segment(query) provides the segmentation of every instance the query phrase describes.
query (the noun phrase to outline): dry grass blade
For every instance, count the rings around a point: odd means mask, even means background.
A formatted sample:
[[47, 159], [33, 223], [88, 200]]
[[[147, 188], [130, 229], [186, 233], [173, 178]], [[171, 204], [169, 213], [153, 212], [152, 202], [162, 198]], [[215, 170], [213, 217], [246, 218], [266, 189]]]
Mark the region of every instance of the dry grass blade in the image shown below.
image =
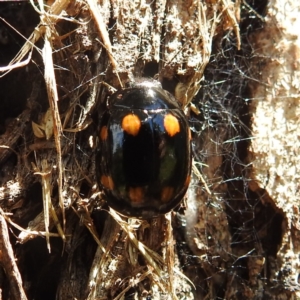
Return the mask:
[[146, 278], [151, 275], [151, 270], [148, 270], [148, 271], [144, 273], [137, 278], [130, 281], [129, 285], [116, 297], [112, 300], [118, 300], [125, 296], [126, 292], [130, 290], [130, 288], [134, 287], [135, 286], [140, 282], [141, 282]]
[[63, 240], [65, 240], [65, 236], [54, 208], [51, 199], [51, 171], [48, 165], [46, 160], [42, 160], [42, 171], [40, 172], [34, 164], [35, 175], [41, 175], [42, 187], [43, 196], [44, 216], [44, 220], [46, 235], [45, 233], [47, 244], [47, 245], [49, 252], [51, 252], [50, 243], [49, 237], [50, 237], [49, 229], [50, 223], [50, 219], [49, 214], [51, 214], [51, 216], [59, 233], [59, 234]]
[[202, 184], [203, 184], [207, 192], [211, 197], [212, 195], [212, 193], [209, 188], [205, 180], [200, 172], [196, 166], [194, 162], [193, 161], [192, 169], [194, 173]]
[[110, 213], [115, 220], [116, 220], [123, 230], [127, 233], [128, 237], [134, 246], [138, 249], [145, 259], [154, 270], [159, 277], [162, 277], [162, 271], [161, 269], [156, 262], [158, 260], [163, 263], [163, 259], [157, 254], [156, 254], [154, 259], [154, 252], [144, 245], [144, 244], [137, 240], [136, 236], [134, 235], [132, 231], [129, 227], [128, 223], [121, 219], [121, 217], [112, 209], [110, 209]]
[[[12, 70], [16, 68], [24, 67], [25, 66], [30, 62], [32, 54], [32, 48], [36, 46], [33, 45], [40, 39], [41, 33], [39, 30], [35, 30], [27, 40], [24, 36], [24, 39], [27, 41], [25, 43], [19, 52], [7, 66], [1, 67], [0, 68], [0, 72], [5, 72], [4, 74], [0, 75], [0, 78], [6, 75], [7, 74]], [[5, 22], [8, 26], [12, 28], [10, 24], [4, 19], [0, 18], [3, 22]], [[28, 57], [23, 61], [21, 60], [29, 53]], [[23, 36], [19, 32], [17, 33], [21, 35], [22, 36]]]
[[229, 4], [228, 0], [222, 0], [222, 2], [224, 6], [224, 10], [226, 13], [228, 17], [231, 22], [231, 26], [232, 26], [234, 31], [236, 35], [237, 43], [237, 49], [240, 50], [241, 46], [241, 40], [239, 26], [236, 16], [235, 16], [232, 8], [233, 6], [233, 2], [232, 4], [231, 0]]
[[0, 74], [0, 78], [7, 74], [7, 73], [13, 69], [20, 68], [24, 67], [25, 66], [30, 62], [32, 54], [32, 50], [31, 48], [28, 56], [24, 61], [17, 62], [12, 65], [11, 65], [0, 67], [0, 72], [6, 72], [5, 74], [1, 75]]
[[108, 33], [102, 17], [98, 9], [96, 1], [92, 0], [87, 0], [87, 2], [90, 8], [91, 13], [93, 16], [97, 25], [98, 29], [103, 41], [105, 47], [108, 52], [113, 68], [116, 69], [117, 67], [117, 63], [114, 58], [112, 54], [112, 48]]
[[[42, 37], [45, 31], [44, 25], [48, 23], [46, 18], [49, 18], [49, 16], [53, 16], [51, 20], [52, 24], [59, 20], [59, 16], [62, 12], [68, 5], [70, 1], [68, 0], [57, 0], [52, 4], [46, 16], [45, 14], [41, 15], [41, 21], [39, 25], [35, 29], [28, 39], [24, 38], [26, 42], [18, 53], [7, 66], [0, 68], [0, 72], [6, 72], [0, 76], [0, 78], [7, 74], [12, 70], [16, 68], [22, 67], [28, 64], [31, 58], [32, 48], [35, 47], [35, 43]], [[27, 59], [23, 61], [22, 60], [29, 52], [29, 55]], [[31, 0], [33, 7], [35, 7], [34, 3]], [[3, 18], [0, 19], [7, 23]]]
[[[105, 47], [107, 51], [112, 65], [114, 70], [117, 70], [118, 65], [112, 53], [112, 48], [110, 40], [109, 35], [102, 17], [97, 6], [97, 4], [95, 0], [87, 0], [87, 2], [90, 8], [90, 11], [94, 18], [100, 34], [102, 38], [104, 46]], [[123, 85], [118, 75], [118, 73], [116, 73], [117, 76], [121, 87], [123, 87]]]
[[212, 5], [213, 16], [211, 20], [207, 20], [206, 15], [207, 6], [206, 8], [200, 0], [197, 4], [198, 8], [198, 27], [199, 33], [198, 42], [202, 44], [202, 49], [201, 53], [202, 57], [201, 63], [196, 66], [194, 70], [194, 74], [189, 79], [187, 82], [179, 82], [176, 87], [175, 92], [176, 99], [185, 106], [189, 105], [194, 97], [198, 92], [200, 88], [200, 84], [203, 79], [204, 70], [209, 62], [211, 56], [212, 46], [212, 41], [216, 31], [217, 26], [221, 19], [218, 15], [219, 4]]
[[42, 160], [42, 172], [38, 172], [37, 168], [35, 167], [34, 166], [35, 172], [35, 174], [37, 174], [41, 175], [42, 179], [43, 202], [44, 216], [44, 221], [46, 234], [46, 238], [47, 246], [49, 253], [51, 252], [50, 242], [49, 235], [49, 223], [50, 225], [49, 216], [49, 206], [51, 202], [50, 188], [51, 176], [51, 170], [48, 168], [46, 160]]
[[[105, 253], [106, 251], [104, 247], [101, 242], [96, 229], [93, 223], [94, 223], [92, 218], [91, 217], [89, 212], [85, 209], [84, 208], [84, 213], [79, 214], [77, 210], [72, 206], [72, 209], [81, 220], [85, 226], [89, 231], [93, 237], [99, 248]], [[80, 206], [83, 207], [85, 206]]]
[[102, 237], [105, 247], [105, 251], [103, 251], [102, 247], [98, 246], [97, 250], [94, 257], [93, 263], [90, 270], [88, 291], [88, 295], [87, 299], [92, 300], [96, 299], [99, 293], [98, 289], [101, 289], [107, 285], [109, 285], [114, 282], [113, 269], [120, 266], [120, 259], [116, 260], [114, 251], [116, 243], [120, 236], [120, 226], [110, 217], [106, 225], [109, 229], [109, 233], [106, 237]]
[[20, 226], [14, 222], [7, 216], [4, 215], [6, 221], [18, 230], [21, 231], [21, 232], [18, 237], [21, 244], [25, 242], [31, 238], [29, 237], [36, 236], [41, 236], [43, 237], [47, 235], [47, 234], [51, 237], [58, 237], [62, 236], [56, 233], [47, 233], [43, 231], [38, 231], [29, 229], [25, 229]]
[[57, 154], [58, 183], [59, 202], [62, 212], [63, 223], [63, 227], [65, 227], [65, 217], [63, 196], [62, 192], [63, 184], [63, 176], [62, 172], [63, 166], [62, 166], [61, 143], [60, 141], [62, 133], [62, 129], [60, 117], [58, 109], [58, 95], [56, 86], [56, 82], [52, 57], [51, 30], [49, 26], [45, 29], [45, 41], [43, 51], [43, 57], [45, 68], [44, 76], [46, 83], [46, 85], [48, 96], [53, 118], [53, 129]]

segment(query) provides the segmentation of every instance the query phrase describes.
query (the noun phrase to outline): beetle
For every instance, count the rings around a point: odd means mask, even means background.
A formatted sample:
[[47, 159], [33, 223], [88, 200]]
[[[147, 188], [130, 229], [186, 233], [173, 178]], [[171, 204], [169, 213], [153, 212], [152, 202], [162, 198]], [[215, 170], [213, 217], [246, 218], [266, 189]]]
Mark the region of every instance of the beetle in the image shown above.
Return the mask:
[[188, 122], [183, 111], [173, 96], [156, 83], [146, 81], [118, 91], [108, 98], [106, 111], [101, 116], [98, 128], [98, 147], [96, 155], [96, 172], [98, 184], [103, 192], [109, 206], [121, 214], [130, 217], [145, 219], [151, 218], [168, 212], [178, 206], [186, 192], [190, 181], [191, 167], [191, 136]]

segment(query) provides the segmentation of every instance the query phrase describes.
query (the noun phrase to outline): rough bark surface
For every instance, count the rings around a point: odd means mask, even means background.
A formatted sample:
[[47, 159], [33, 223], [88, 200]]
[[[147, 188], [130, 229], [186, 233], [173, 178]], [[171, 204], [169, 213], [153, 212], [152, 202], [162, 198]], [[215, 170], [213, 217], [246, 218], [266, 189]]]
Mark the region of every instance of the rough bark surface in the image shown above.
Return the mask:
[[[292, 1], [269, 1], [266, 17], [266, 24], [263, 30], [255, 34], [251, 38], [255, 54], [254, 63], [259, 64], [258, 76], [259, 83], [251, 83], [251, 89], [252, 99], [250, 109], [252, 117], [252, 127], [253, 137], [249, 153], [249, 162], [252, 163], [250, 189], [259, 195], [260, 199], [264, 205], [271, 205], [283, 217], [275, 233], [279, 240], [276, 256], [266, 256], [266, 263], [270, 265], [270, 275], [269, 279], [276, 287], [288, 290], [298, 299], [300, 297], [299, 290], [299, 176], [299, 121], [299, 105], [300, 51], [299, 30], [300, 22], [299, 18], [300, 6]], [[277, 294], [276, 299], [286, 299], [285, 292]]]
[[[148, 1], [70, 1], [58, 0], [49, 6], [32, 8], [30, 3], [0, 3], [0, 59], [2, 76], [0, 80], [0, 225], [0, 299], [91, 299], [298, 299], [299, 240], [298, 233], [298, 142], [299, 58], [299, 5], [289, 1], [185, 1], [166, 0]], [[186, 108], [192, 132], [194, 161], [192, 182], [181, 207], [173, 212], [149, 221], [122, 218], [110, 210], [96, 184], [94, 155], [97, 142], [97, 123], [110, 93], [141, 77], [153, 77]], [[17, 58], [13, 63], [22, 67], [11, 70], [7, 66], [19, 51]]]

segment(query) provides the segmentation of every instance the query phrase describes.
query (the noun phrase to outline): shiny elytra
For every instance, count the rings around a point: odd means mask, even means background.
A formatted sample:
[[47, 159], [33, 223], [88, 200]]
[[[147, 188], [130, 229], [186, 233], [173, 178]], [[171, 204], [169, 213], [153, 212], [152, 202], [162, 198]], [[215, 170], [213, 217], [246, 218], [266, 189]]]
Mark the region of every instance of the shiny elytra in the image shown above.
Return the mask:
[[99, 145], [96, 156], [96, 166], [98, 183], [106, 198], [108, 205], [120, 213], [129, 217], [150, 218], [167, 212], [175, 208], [181, 201], [189, 185], [191, 169], [190, 129], [186, 117], [173, 96], [159, 87], [151, 85], [140, 85], [118, 91], [109, 98], [107, 108], [101, 118], [98, 130]]

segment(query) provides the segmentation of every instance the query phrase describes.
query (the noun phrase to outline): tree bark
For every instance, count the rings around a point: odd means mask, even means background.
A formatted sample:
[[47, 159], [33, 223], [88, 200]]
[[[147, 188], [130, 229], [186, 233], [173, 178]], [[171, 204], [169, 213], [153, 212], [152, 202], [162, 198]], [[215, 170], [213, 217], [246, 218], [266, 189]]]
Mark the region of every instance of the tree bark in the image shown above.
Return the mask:
[[[298, 180], [299, 124], [299, 4], [289, 1], [190, 1], [76, 1], [58, 0], [48, 6], [32, 8], [31, 3], [0, 3], [1, 28], [0, 32], [1, 74], [0, 131], [0, 203], [1, 243], [0, 299], [252, 299], [300, 299], [298, 279]], [[192, 181], [180, 209], [151, 220], [139, 220], [122, 217], [110, 210], [96, 184], [95, 150], [97, 143], [97, 124], [110, 93], [142, 77], [154, 78], [179, 101], [187, 113], [191, 127], [194, 159]]]
[[299, 260], [299, 212], [298, 208], [299, 196], [299, 106], [299, 79], [300, 65], [299, 54], [300, 49], [298, 29], [300, 25], [299, 18], [299, 4], [292, 1], [270, 1], [267, 8], [266, 23], [264, 29], [252, 35], [251, 40], [256, 56], [254, 60], [259, 69], [257, 71], [259, 83], [252, 82], [251, 87], [252, 99], [250, 109], [252, 117], [252, 126], [253, 138], [247, 159], [252, 165], [250, 172], [250, 180], [249, 188], [257, 194], [261, 202], [266, 206], [271, 206], [279, 217], [279, 220], [273, 222], [273, 238], [276, 242], [277, 246], [273, 254], [266, 253], [265, 264], [269, 265], [269, 281], [280, 291], [276, 296], [280, 300], [287, 291], [291, 291], [291, 297], [299, 298], [299, 274], [298, 270]]

